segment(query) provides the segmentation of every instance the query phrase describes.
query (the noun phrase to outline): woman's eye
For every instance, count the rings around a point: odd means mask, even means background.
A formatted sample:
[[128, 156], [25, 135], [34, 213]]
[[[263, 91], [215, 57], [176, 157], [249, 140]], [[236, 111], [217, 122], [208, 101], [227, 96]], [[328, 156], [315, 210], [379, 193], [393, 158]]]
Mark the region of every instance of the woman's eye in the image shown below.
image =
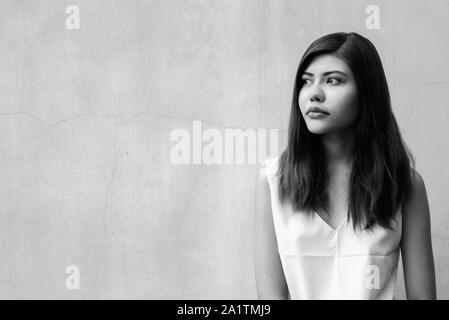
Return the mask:
[[[340, 79], [336, 78], [328, 78], [328, 83], [333, 84], [337, 84], [341, 83]], [[302, 79], [301, 81], [303, 85], [306, 85], [311, 84], [311, 80], [309, 79]]]
[[334, 80], [330, 83], [334, 84], [336, 84], [340, 83], [340, 80], [336, 78], [329, 78], [328, 81]]
[[309, 84], [306, 82], [311, 80], [308, 79], [302, 79], [302, 83], [305, 84]]

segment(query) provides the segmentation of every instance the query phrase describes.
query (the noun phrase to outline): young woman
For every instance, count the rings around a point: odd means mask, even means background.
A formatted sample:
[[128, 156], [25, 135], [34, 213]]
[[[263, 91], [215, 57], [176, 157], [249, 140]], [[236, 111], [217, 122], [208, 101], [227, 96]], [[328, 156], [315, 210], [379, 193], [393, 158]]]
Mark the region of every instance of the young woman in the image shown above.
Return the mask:
[[322, 37], [313, 42], [303, 55], [296, 74], [289, 127], [287, 148], [279, 158], [268, 159], [258, 181], [256, 199], [255, 250], [255, 268], [257, 291], [259, 299], [393, 299], [399, 255], [401, 251], [407, 299], [436, 299], [435, 277], [428, 201], [423, 179], [414, 168], [414, 160], [403, 140], [391, 107], [389, 91], [381, 60], [373, 44], [367, 39], [356, 33], [334, 33]]

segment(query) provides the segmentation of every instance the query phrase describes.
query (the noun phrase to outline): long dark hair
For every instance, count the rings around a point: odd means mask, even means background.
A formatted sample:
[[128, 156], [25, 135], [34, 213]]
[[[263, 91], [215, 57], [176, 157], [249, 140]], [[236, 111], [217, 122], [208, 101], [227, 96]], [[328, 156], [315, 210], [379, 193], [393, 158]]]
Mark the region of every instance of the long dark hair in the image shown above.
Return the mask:
[[402, 138], [396, 119], [392, 111], [389, 90], [382, 64], [376, 49], [370, 41], [357, 33], [344, 33], [340, 32], [326, 35], [314, 41], [306, 50], [299, 64], [295, 79], [288, 135], [288, 146], [280, 156], [277, 174], [279, 178], [279, 198], [283, 204], [287, 200], [295, 211], [302, 210], [310, 212], [319, 205], [324, 206], [328, 199], [326, 189], [329, 179], [323, 147], [319, 136], [309, 132], [299, 107], [298, 98], [302, 85], [302, 74], [315, 57], [324, 54], [331, 54], [341, 59], [352, 69], [357, 85], [359, 100], [359, 111], [354, 126], [354, 142], [353, 165], [350, 178], [348, 216], [353, 222], [354, 230], [358, 227], [364, 229], [376, 224], [391, 229], [391, 223], [397, 211], [402, 208], [411, 190], [412, 174], [411, 162], [415, 167], [415, 161]]

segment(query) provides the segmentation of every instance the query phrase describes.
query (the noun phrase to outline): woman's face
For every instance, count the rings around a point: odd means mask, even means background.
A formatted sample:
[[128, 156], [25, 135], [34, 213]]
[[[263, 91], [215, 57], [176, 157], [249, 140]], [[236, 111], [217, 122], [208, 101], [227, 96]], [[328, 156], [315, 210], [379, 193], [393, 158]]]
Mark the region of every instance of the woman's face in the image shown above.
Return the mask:
[[[308, 130], [314, 134], [325, 134], [344, 131], [353, 125], [358, 113], [358, 103], [357, 86], [352, 72], [344, 61], [331, 54], [326, 54], [315, 57], [302, 75], [302, 87], [300, 91], [298, 100], [301, 112], [305, 120]], [[309, 112], [311, 107], [317, 107], [323, 110], [326, 114]]]

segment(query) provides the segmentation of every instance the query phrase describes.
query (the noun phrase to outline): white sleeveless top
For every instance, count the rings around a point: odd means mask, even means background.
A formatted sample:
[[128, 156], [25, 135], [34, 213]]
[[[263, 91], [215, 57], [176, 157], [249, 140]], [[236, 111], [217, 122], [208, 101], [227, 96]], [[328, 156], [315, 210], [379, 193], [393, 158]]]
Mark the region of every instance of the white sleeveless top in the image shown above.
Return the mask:
[[290, 204], [281, 205], [278, 196], [278, 178], [276, 174], [279, 158], [272, 158], [265, 161], [263, 171], [266, 172], [270, 187], [272, 212], [279, 253], [291, 300], [293, 299], [393, 299], [395, 288], [399, 255], [399, 247], [402, 231], [402, 216], [399, 210], [394, 221], [392, 230], [378, 226], [370, 227], [372, 231], [362, 230], [354, 231], [351, 220], [344, 219], [339, 226], [334, 229], [330, 226], [315, 212], [309, 215], [304, 212], [294, 212]]

